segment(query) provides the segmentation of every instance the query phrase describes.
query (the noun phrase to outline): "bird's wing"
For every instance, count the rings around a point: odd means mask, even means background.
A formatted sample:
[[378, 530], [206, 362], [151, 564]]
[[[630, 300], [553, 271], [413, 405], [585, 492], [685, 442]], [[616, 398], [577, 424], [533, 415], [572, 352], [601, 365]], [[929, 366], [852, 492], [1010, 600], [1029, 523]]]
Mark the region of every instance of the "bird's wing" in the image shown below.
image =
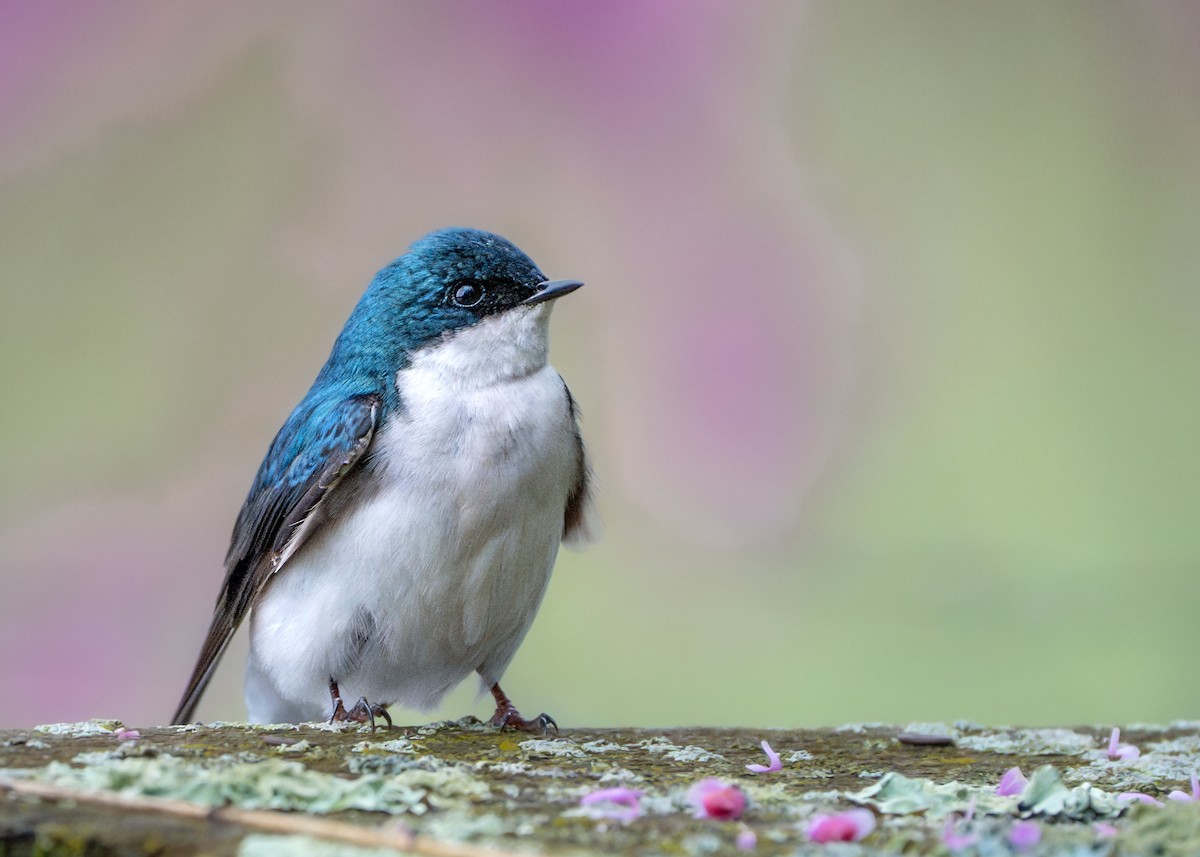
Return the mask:
[[371, 393], [345, 399], [310, 402], [294, 411], [272, 443], [237, 519], [226, 561], [226, 575], [205, 642], [172, 722], [178, 724], [188, 722], [231, 638], [271, 575], [278, 571], [323, 519], [322, 508], [344, 478], [362, 461], [376, 430], [381, 398]]
[[568, 410], [574, 431], [576, 457], [574, 481], [568, 496], [564, 512], [563, 540], [570, 546], [581, 546], [596, 539], [599, 528], [598, 516], [594, 506], [591, 468], [579, 427], [578, 406], [564, 382]]

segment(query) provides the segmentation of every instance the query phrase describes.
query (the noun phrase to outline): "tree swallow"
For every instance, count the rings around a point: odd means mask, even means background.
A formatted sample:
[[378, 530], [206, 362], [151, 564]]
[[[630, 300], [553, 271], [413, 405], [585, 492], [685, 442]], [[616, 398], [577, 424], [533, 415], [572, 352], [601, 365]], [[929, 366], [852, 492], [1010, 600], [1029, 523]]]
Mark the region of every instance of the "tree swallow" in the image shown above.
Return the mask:
[[225, 563], [225, 579], [201, 653], [172, 722], [188, 722], [236, 628], [250, 614], [250, 650], [244, 691], [250, 721], [261, 723], [347, 720], [373, 723], [393, 703], [428, 710], [473, 671], [496, 700], [492, 725], [540, 733], [555, 724], [547, 715], [525, 720], [497, 683], [528, 630], [544, 594], [561, 541], [585, 542], [594, 524], [588, 469], [575, 403], [563, 380], [547, 362], [549, 317], [554, 300], [582, 286], [577, 280], [548, 280], [527, 255], [504, 238], [480, 230], [455, 228], [430, 233], [378, 273], [353, 311], [314, 383], [272, 441], [236, 521]]

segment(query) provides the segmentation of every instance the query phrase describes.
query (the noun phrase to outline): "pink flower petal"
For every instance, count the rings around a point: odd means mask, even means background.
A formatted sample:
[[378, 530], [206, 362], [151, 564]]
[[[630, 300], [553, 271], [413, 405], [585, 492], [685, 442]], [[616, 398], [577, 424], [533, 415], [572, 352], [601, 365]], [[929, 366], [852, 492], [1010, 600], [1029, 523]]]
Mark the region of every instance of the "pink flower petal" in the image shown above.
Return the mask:
[[640, 791], [624, 787], [617, 787], [597, 790], [583, 796], [580, 801], [583, 806], [606, 801], [626, 805], [631, 805], [637, 802], [644, 793]]
[[121, 728], [114, 733], [115, 738], [120, 741], [133, 740], [137, 740], [141, 738], [139, 731], [123, 728]]
[[1168, 798], [1175, 801], [1187, 802], [1196, 801], [1200, 801], [1200, 777], [1194, 772], [1191, 777], [1191, 795], [1180, 790], [1174, 790], [1169, 793]]
[[[947, 818], [942, 837], [942, 842], [950, 851], [955, 852], [974, 845], [980, 841], [980, 836], [974, 833], [959, 832], [957, 828], [958, 819], [952, 815]], [[967, 810], [962, 819], [963, 823], [968, 823], [973, 819], [976, 808], [976, 802], [973, 795], [969, 802]]]
[[1095, 822], [1092, 826], [1096, 834], [1104, 838], [1111, 838], [1119, 835], [1119, 829], [1113, 825], [1106, 822]]
[[1119, 743], [1121, 729], [1114, 727], [1111, 734], [1107, 752], [1108, 759], [1112, 761], [1137, 759], [1140, 755], [1140, 751], [1136, 746]]
[[747, 770], [756, 773], [766, 773], [778, 771], [782, 769], [782, 762], [779, 754], [773, 750], [767, 741], [763, 739], [761, 746], [769, 761], [769, 765], [752, 764], [746, 765]]
[[643, 792], [625, 787], [614, 787], [595, 791], [585, 795], [580, 800], [580, 804], [586, 806], [606, 803], [613, 805], [608, 808], [601, 807], [598, 814], [603, 817], [627, 823], [636, 819], [642, 814], [640, 802]]
[[854, 809], [830, 815], [824, 814], [815, 816], [808, 825], [807, 834], [811, 841], [820, 843], [835, 842], [854, 842], [863, 839], [873, 831], [876, 825], [875, 815], [867, 809]]
[[738, 787], [714, 778], [710, 778], [701, 781], [692, 787], [687, 794], [687, 801], [695, 807], [694, 818], [710, 818], [720, 820], [735, 820], [740, 817], [745, 808], [746, 801], [745, 796]]
[[959, 833], [955, 830], [952, 822], [948, 824], [942, 835], [942, 842], [951, 852], [956, 852], [972, 846], [979, 842], [980, 837], [976, 834]]
[[735, 841], [736, 847], [740, 850], [754, 850], [757, 845], [757, 837], [754, 831], [749, 829], [744, 829], [738, 833]]
[[1118, 802], [1123, 802], [1130, 803], [1137, 802], [1160, 807], [1164, 805], [1161, 801], [1147, 794], [1140, 792], [1125, 792], [1117, 795]]
[[1024, 790], [1028, 783], [1027, 779], [1023, 774], [1019, 767], [1014, 767], [1006, 771], [995, 790], [995, 794], [999, 796], [1013, 796], [1018, 795]]
[[1009, 831], [1008, 839], [1011, 845], [1019, 851], [1024, 851], [1037, 845], [1041, 838], [1041, 827], [1034, 821], [1017, 821]]

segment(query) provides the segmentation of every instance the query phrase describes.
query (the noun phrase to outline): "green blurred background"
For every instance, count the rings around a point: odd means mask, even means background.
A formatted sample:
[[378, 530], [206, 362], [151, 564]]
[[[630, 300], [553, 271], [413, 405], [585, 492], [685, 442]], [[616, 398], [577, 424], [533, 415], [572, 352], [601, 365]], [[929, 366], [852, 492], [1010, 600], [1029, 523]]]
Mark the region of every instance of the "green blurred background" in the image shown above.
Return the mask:
[[[426, 230], [453, 223], [497, 230], [527, 250], [551, 277], [580, 277], [589, 286], [555, 311], [553, 359], [580, 401], [600, 483], [605, 540], [583, 553], [564, 552], [540, 615], [504, 682], [519, 705], [571, 725], [731, 724], [777, 726], [967, 718], [992, 723], [1118, 723], [1200, 717], [1196, 639], [1200, 601], [1200, 336], [1200, 6], [1187, 2], [846, 3], [618, 2], [413, 3], [59, 2], [12, 0], [0, 6], [0, 666], [0, 728], [107, 715], [145, 726], [169, 717], [207, 625], [232, 522], [267, 442], [310, 382], [371, 274]], [[240, 639], [198, 713], [209, 720], [242, 718]], [[488, 713], [469, 682], [435, 716]]]

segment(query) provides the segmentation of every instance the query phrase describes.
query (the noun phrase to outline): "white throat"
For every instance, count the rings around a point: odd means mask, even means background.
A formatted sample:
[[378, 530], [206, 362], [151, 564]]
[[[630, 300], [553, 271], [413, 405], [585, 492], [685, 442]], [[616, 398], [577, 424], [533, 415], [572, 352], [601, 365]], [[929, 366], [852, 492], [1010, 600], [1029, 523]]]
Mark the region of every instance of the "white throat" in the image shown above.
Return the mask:
[[484, 387], [530, 375], [546, 366], [548, 359], [548, 328], [552, 301], [526, 307], [519, 306], [485, 318], [473, 325], [447, 334], [440, 340], [413, 353], [409, 364], [399, 375], [412, 374], [435, 378], [447, 387], [466, 388]]

